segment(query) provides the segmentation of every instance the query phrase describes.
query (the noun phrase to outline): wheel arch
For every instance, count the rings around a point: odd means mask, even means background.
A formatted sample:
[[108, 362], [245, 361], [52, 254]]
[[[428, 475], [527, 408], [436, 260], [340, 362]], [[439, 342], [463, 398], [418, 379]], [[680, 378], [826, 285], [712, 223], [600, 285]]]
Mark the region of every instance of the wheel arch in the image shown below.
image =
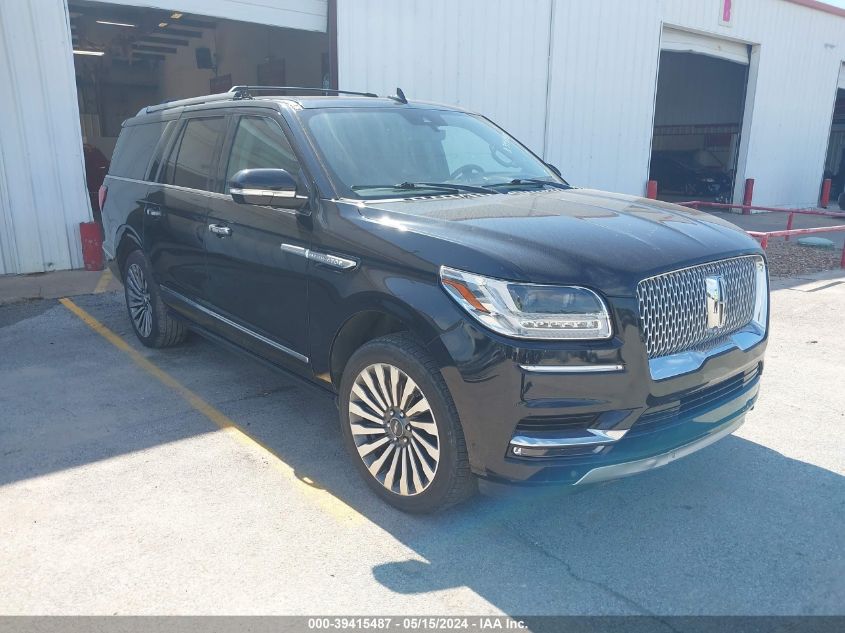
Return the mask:
[[126, 259], [131, 252], [137, 249], [142, 249], [142, 243], [141, 239], [132, 227], [128, 225], [123, 225], [117, 232], [117, 246], [115, 254], [115, 259], [122, 277], [124, 271], [124, 267]]
[[337, 330], [332, 340], [328, 358], [329, 373], [332, 385], [337, 389], [347, 363], [354, 352], [369, 341], [394, 333], [407, 332], [414, 336], [423, 347], [437, 360], [442, 360], [445, 349], [439, 341], [439, 333], [436, 327], [410, 306], [406, 305], [392, 297], [388, 299], [372, 302], [353, 311], [343, 322]]

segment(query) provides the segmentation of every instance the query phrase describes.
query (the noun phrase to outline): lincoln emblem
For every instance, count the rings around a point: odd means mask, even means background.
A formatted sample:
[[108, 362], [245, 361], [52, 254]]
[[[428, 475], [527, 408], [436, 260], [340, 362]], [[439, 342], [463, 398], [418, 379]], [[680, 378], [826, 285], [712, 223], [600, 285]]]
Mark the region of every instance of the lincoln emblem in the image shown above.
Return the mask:
[[725, 292], [724, 277], [716, 275], [715, 276], [709, 276], [705, 278], [706, 309], [707, 315], [707, 324], [708, 328], [713, 329], [724, 326], [726, 316], [725, 311]]

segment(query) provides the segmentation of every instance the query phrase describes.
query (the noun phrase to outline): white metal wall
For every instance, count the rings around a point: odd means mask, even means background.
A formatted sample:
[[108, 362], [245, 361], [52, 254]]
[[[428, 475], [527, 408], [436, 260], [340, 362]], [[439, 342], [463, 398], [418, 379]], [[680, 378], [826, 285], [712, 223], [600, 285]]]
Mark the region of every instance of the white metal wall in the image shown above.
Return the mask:
[[[69, 24], [65, 0], [0, 0], [0, 166], [0, 273], [27, 273], [82, 267], [78, 224], [92, 218], [86, 187]], [[326, 31], [328, 0], [117, 0], [117, 3], [179, 10], [217, 17], [313, 31]]]
[[[489, 115], [546, 157], [575, 184], [638, 194], [643, 193], [648, 173], [661, 34], [664, 25], [753, 44], [751, 83], [755, 91], [749, 106], [740, 177], [756, 178], [755, 200], [761, 204], [810, 205], [817, 202], [840, 64], [845, 58], [845, 19], [784, 0], [734, 0], [732, 26], [720, 25], [721, 0], [603, 0], [599, 2], [491, 0], [414, 0], [338, 0], [339, 79], [342, 87], [389, 92], [398, 82], [410, 98], [429, 99], [462, 105]], [[547, 59], [550, 22], [552, 35], [550, 64]]]
[[454, 104], [480, 112], [507, 126], [511, 132], [535, 149], [542, 149], [546, 93], [550, 0], [338, 0], [338, 36], [339, 82], [341, 88], [373, 91], [379, 94], [393, 94], [397, 85], [411, 98]]
[[0, 273], [36, 272], [82, 266], [78, 223], [90, 219], [91, 213], [86, 189], [68, 18], [63, 0], [39, 0], [35, 2], [0, 0], [0, 152]]
[[[304, 30], [325, 32], [327, 23], [327, 0], [96, 0], [117, 4], [173, 10], [205, 16], [258, 23], [270, 26], [277, 26]], [[41, 0], [2, 0], [9, 1], [37, 2]]]

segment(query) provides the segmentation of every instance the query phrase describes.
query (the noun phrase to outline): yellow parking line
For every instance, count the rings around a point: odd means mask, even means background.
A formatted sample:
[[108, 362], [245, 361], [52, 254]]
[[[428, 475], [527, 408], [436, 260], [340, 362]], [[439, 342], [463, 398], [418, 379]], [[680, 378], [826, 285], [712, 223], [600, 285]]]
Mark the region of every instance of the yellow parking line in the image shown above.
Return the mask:
[[113, 278], [111, 271], [107, 267], [102, 273], [94, 290], [94, 294], [99, 294], [104, 292]]
[[337, 518], [346, 521], [358, 521], [364, 518], [359, 512], [318, 485], [308, 477], [300, 478], [292, 468], [270, 449], [247, 434], [230, 418], [147, 359], [124, 340], [68, 298], [61, 298], [60, 302], [94, 331], [127, 355], [141, 368], [177, 393], [191, 406], [232, 437], [253, 450], [259, 450], [267, 456], [271, 465], [295, 482], [299, 491], [320, 504], [324, 509]]

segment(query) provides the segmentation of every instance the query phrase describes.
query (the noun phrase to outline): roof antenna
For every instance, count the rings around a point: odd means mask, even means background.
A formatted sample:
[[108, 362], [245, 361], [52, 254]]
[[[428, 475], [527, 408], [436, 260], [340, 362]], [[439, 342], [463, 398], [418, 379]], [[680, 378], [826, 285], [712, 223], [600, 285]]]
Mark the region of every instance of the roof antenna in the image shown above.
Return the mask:
[[408, 103], [404, 93], [401, 88], [397, 87], [395, 96], [389, 96], [389, 98], [399, 103], [406, 104]]

